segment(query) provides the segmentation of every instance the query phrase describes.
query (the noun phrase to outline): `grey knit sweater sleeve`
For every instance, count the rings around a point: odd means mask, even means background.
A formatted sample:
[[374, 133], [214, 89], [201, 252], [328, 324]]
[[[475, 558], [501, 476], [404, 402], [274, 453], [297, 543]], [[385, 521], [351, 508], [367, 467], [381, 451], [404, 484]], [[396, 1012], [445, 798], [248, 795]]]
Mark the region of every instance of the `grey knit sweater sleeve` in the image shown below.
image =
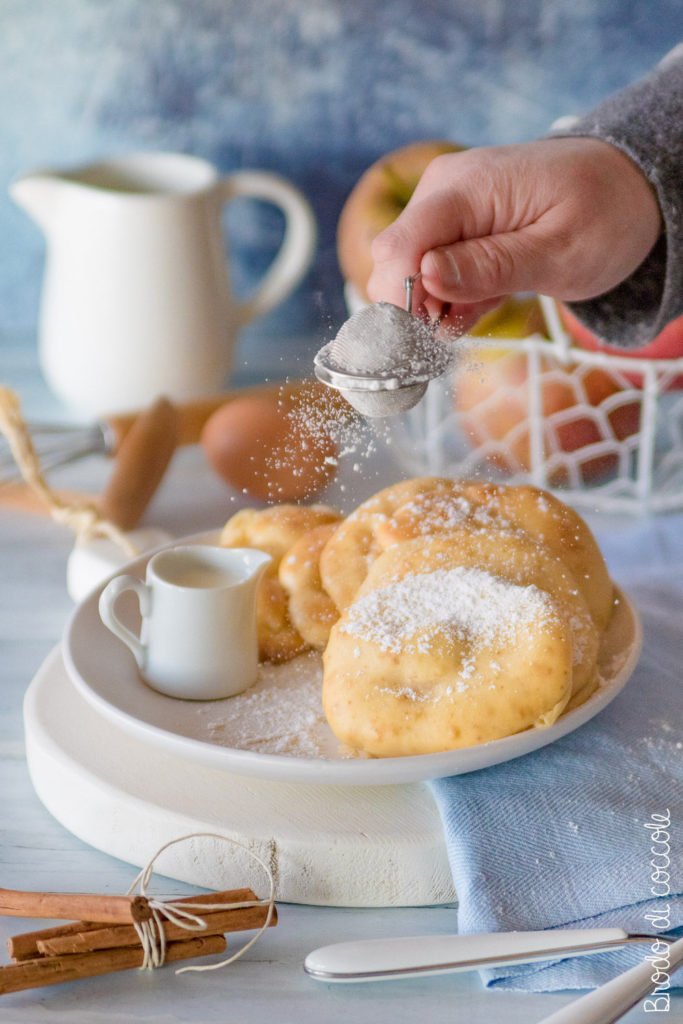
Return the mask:
[[627, 348], [637, 348], [651, 340], [673, 319], [683, 314], [683, 43], [674, 50], [645, 78], [604, 101], [593, 112], [573, 123], [570, 128], [556, 131], [553, 135], [579, 135], [599, 138], [616, 146], [634, 160], [644, 172], [657, 194], [665, 228], [664, 232], [646, 259], [630, 277], [610, 291], [591, 300], [569, 304], [578, 317], [598, 335], [610, 343]]

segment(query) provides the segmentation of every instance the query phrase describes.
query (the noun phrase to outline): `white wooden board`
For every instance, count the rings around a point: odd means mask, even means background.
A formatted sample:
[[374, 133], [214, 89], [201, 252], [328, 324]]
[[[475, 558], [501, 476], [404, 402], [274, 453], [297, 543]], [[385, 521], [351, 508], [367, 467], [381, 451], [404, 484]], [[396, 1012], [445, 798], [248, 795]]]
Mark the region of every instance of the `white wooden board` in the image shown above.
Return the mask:
[[[440, 821], [431, 793], [424, 783], [374, 786], [333, 786], [275, 782], [218, 771], [152, 747], [101, 717], [76, 691], [65, 670], [58, 648], [44, 662], [27, 691], [24, 707], [27, 758], [35, 791], [50, 812], [70, 831], [93, 847], [138, 866], [145, 864], [162, 844], [187, 833], [214, 831], [238, 841], [266, 860], [275, 878], [278, 901], [331, 906], [424, 906], [454, 902], [455, 896]], [[178, 880], [218, 889], [250, 885], [260, 894], [267, 890], [263, 873], [245, 851], [215, 840], [204, 839], [170, 848], [158, 862], [158, 872]]]

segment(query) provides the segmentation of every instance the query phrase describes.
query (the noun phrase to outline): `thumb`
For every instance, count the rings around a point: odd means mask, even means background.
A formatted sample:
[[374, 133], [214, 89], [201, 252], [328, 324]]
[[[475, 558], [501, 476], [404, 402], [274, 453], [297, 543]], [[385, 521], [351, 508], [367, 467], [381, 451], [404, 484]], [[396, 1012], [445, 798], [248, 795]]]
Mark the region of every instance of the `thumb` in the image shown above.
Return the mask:
[[538, 245], [534, 248], [530, 232], [517, 231], [464, 240], [454, 244], [433, 249], [424, 254], [421, 263], [422, 283], [429, 294], [444, 302], [477, 303], [517, 291], [534, 291], [540, 288], [543, 263]]

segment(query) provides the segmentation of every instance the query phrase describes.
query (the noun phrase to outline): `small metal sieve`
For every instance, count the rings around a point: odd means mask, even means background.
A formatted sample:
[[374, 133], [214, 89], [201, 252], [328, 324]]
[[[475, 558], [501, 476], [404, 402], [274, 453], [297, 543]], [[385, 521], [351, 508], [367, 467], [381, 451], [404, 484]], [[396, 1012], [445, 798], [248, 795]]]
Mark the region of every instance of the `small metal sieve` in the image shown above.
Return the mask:
[[412, 313], [412, 297], [416, 275], [405, 279], [406, 309], [387, 302], [374, 303], [357, 312], [343, 324], [334, 340], [319, 350], [314, 359], [314, 371], [319, 380], [340, 392], [357, 411], [369, 418], [387, 417], [404, 412], [416, 405], [425, 393], [429, 381], [442, 375], [451, 363], [453, 348], [437, 338], [435, 333], [440, 321], [425, 322]]

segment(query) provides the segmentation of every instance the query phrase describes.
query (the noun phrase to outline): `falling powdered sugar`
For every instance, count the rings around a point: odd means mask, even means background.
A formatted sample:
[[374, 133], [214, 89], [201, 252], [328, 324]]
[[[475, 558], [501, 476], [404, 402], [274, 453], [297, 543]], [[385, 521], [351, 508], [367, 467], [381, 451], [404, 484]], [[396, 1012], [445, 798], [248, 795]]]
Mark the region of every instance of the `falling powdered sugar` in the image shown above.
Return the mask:
[[523, 586], [511, 583], [480, 569], [456, 567], [409, 576], [366, 594], [351, 605], [340, 629], [355, 637], [375, 644], [383, 650], [398, 654], [405, 652], [427, 653], [437, 637], [468, 645], [472, 653], [494, 643], [513, 643], [523, 631], [533, 626], [537, 629], [556, 617], [549, 595], [533, 585]]
[[[287, 444], [268, 459], [268, 470], [277, 469], [277, 462], [296, 463], [301, 461], [301, 447], [297, 440], [300, 434], [311, 439], [315, 448], [322, 448], [326, 441], [332, 441], [337, 454], [326, 456], [318, 467], [321, 489], [328, 481], [331, 469], [339, 471], [343, 466], [346, 471], [366, 478], [379, 475], [381, 469], [372, 462], [379, 451], [391, 447], [392, 437], [389, 422], [384, 420], [367, 420], [356, 411], [334, 390], [321, 385], [300, 391], [297, 401], [288, 409], [283, 408], [283, 416], [287, 424]], [[341, 482], [340, 491], [346, 491], [347, 485]], [[272, 493], [272, 500], [278, 500], [278, 493]], [[316, 467], [308, 466], [309, 471], [315, 472]]]

